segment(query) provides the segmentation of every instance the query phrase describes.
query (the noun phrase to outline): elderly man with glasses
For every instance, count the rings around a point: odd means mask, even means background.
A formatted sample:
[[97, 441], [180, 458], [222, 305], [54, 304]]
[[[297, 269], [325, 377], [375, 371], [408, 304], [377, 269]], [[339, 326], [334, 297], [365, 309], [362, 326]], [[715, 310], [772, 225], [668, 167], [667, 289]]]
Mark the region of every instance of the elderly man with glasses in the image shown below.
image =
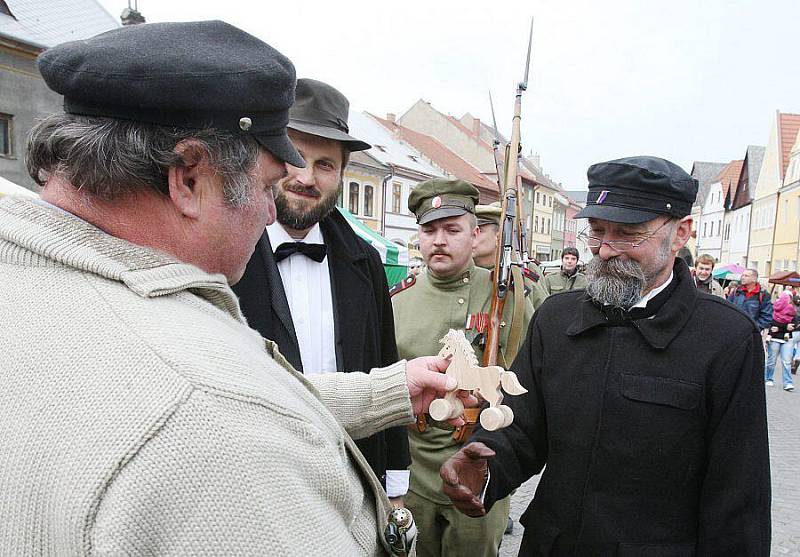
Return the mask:
[[535, 497], [521, 521], [526, 528], [519, 555], [617, 555], [621, 556], [768, 555], [770, 550], [770, 481], [763, 371], [764, 358], [759, 331], [746, 315], [725, 301], [697, 290], [685, 262], [674, 257], [689, 239], [692, 227], [691, 208], [697, 194], [697, 182], [672, 162], [652, 157], [632, 157], [593, 165], [589, 170], [588, 205], [576, 216], [589, 219], [583, 236], [594, 256], [587, 266], [588, 288], [547, 299], [529, 327], [526, 343], [512, 367], [529, 393], [506, 399], [516, 418], [510, 427], [492, 433], [478, 428], [466, 445], [440, 469], [445, 491], [462, 512], [477, 517], [533, 475], [543, 472]]

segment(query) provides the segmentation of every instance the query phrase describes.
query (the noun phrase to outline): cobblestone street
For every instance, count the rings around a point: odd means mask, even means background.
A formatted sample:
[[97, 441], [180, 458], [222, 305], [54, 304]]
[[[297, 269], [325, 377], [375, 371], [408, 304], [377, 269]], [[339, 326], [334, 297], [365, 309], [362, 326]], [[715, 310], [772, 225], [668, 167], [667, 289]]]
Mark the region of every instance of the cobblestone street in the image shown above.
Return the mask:
[[[800, 391], [785, 393], [778, 382], [775, 387], [767, 388], [767, 394], [772, 480], [772, 555], [800, 556]], [[512, 498], [511, 515], [515, 522], [513, 534], [505, 536], [500, 553], [502, 557], [516, 556], [522, 537], [523, 529], [518, 520], [532, 498], [538, 483], [538, 477], [534, 477], [518, 489]]]

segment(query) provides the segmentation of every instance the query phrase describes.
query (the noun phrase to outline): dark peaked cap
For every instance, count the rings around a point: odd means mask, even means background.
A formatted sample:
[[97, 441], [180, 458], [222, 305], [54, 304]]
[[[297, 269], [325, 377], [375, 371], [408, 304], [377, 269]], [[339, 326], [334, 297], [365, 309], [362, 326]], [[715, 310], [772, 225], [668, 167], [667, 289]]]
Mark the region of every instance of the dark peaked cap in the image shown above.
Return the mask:
[[295, 68], [286, 57], [259, 39], [220, 20], [182, 23], [157, 23], [129, 26], [109, 31], [86, 40], [64, 43], [42, 53], [38, 61], [39, 70], [48, 86], [64, 96], [64, 112], [80, 115], [106, 117], [190, 129], [215, 128], [233, 133], [250, 135], [280, 160], [304, 168], [305, 163], [289, 140], [286, 131], [289, 109], [294, 102]]
[[678, 166], [665, 159], [648, 156], [639, 156], [619, 159], [592, 165], [587, 172], [589, 192], [587, 196], [587, 204], [574, 218], [594, 218], [629, 224], [645, 222], [662, 215], [679, 218], [689, 215], [698, 191], [698, 182]]

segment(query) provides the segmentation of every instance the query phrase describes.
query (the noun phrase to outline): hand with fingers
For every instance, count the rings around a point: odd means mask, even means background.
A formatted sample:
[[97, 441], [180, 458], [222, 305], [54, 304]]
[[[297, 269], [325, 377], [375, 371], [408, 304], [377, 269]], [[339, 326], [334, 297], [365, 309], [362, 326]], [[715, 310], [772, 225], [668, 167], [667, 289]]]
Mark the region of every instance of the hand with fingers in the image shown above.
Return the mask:
[[[416, 358], [407, 362], [406, 367], [407, 384], [414, 414], [416, 416], [427, 413], [433, 400], [444, 397], [447, 393], [457, 388], [457, 383], [455, 378], [444, 375], [450, 360], [436, 356]], [[477, 399], [467, 391], [461, 390], [456, 394], [466, 408], [479, 404]], [[465, 423], [462, 416], [447, 421], [457, 427]]]
[[458, 510], [470, 517], [480, 517], [485, 515], [486, 511], [481, 500], [481, 495], [485, 488], [488, 478], [488, 460], [495, 456], [495, 452], [481, 442], [473, 442], [466, 445], [443, 464], [440, 470], [440, 476], [443, 481], [443, 493], [449, 497]]

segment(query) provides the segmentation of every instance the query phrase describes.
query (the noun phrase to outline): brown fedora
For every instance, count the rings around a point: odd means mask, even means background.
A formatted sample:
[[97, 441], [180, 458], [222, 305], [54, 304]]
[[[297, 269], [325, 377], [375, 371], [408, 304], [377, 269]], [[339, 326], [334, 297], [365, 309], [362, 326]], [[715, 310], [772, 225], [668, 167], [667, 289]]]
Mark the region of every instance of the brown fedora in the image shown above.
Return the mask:
[[288, 128], [313, 135], [338, 141], [344, 144], [349, 151], [360, 151], [370, 149], [372, 145], [350, 136], [347, 121], [349, 110], [349, 102], [343, 94], [328, 84], [312, 79], [303, 78], [297, 80], [295, 101], [290, 110]]

